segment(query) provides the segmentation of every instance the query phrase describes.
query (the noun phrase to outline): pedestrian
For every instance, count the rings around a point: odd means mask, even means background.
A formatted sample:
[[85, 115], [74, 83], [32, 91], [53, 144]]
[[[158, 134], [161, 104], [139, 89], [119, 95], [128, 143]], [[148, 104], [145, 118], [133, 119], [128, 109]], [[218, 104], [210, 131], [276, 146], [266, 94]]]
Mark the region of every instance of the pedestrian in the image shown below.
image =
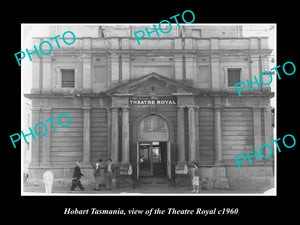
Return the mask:
[[106, 169], [106, 190], [112, 190], [112, 183], [114, 168], [112, 162], [112, 160], [110, 159], [108, 159]]
[[71, 187], [71, 191], [74, 191], [77, 186], [79, 186], [79, 187], [83, 192], [84, 188], [81, 183], [80, 180], [81, 177], [84, 176], [81, 172], [81, 170], [79, 166], [80, 166], [80, 161], [77, 161], [74, 170], [73, 178]]
[[100, 181], [100, 163], [102, 160], [103, 159], [99, 159], [97, 163], [95, 164], [94, 169], [94, 175], [93, 173], [95, 180], [95, 186], [93, 190], [101, 190], [99, 189]]
[[100, 190], [102, 186], [104, 189], [105, 187], [105, 164], [101, 158], [99, 164], [100, 170], [99, 185]]
[[193, 191], [191, 192], [199, 193], [200, 185], [200, 177], [199, 168], [197, 164], [195, 162], [194, 165], [194, 169], [193, 180], [192, 184], [193, 182]]
[[129, 164], [129, 166], [128, 173], [130, 177], [131, 175], [132, 183], [132, 188], [135, 189], [136, 187], [136, 168], [134, 164]]

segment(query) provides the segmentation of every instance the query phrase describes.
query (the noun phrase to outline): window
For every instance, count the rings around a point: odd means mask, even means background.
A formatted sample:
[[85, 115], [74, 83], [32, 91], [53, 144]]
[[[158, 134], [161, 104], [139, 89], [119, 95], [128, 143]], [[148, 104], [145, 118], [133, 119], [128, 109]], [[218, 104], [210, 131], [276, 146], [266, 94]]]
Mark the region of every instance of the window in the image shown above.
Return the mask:
[[62, 78], [62, 88], [74, 88], [75, 86], [75, 73], [74, 69], [63, 69], [61, 70]]
[[240, 82], [241, 69], [239, 68], [230, 68], [232, 69], [228, 69], [228, 87], [234, 87], [236, 83]]
[[151, 131], [152, 128], [151, 123], [151, 117], [148, 117], [144, 119], [144, 131]]
[[161, 131], [167, 130], [166, 129], [166, 122], [162, 119], [157, 117], [156, 121], [155, 119], [154, 122], [154, 130]]
[[167, 130], [167, 126], [165, 121], [159, 117], [157, 116], [151, 116], [144, 119], [144, 131], [165, 131]]

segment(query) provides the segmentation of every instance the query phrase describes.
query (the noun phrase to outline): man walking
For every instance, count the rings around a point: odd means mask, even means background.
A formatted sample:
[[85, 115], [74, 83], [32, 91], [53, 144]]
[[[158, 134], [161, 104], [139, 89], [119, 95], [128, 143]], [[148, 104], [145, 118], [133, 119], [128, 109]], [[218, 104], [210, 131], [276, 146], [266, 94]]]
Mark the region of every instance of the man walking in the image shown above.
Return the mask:
[[77, 164], [75, 168], [74, 169], [73, 179], [72, 182], [71, 191], [74, 191], [77, 186], [79, 186], [79, 187], [83, 192], [84, 188], [81, 183], [80, 180], [81, 176], [85, 176], [81, 173], [81, 170], [79, 166], [80, 166], [80, 161], [77, 161], [76, 164]]

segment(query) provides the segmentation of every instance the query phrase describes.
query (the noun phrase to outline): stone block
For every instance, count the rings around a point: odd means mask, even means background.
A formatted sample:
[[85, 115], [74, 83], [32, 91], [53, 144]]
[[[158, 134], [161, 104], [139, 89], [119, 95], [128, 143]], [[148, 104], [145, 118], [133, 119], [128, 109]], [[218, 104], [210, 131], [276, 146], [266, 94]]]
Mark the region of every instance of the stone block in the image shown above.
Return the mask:
[[182, 39], [180, 38], [181, 39], [176, 38], [178, 39], [174, 39], [175, 43], [175, 44], [174, 48], [177, 49], [182, 49]]
[[210, 48], [211, 50], [218, 49], [219, 49], [219, 43], [218, 39], [211, 39], [210, 42]]
[[213, 186], [213, 181], [211, 179], [207, 178], [201, 178], [201, 189], [204, 190], [209, 190], [213, 189], [214, 185]]
[[187, 38], [183, 40], [185, 40], [185, 49], [193, 49], [193, 39]]
[[84, 38], [83, 41], [82, 45], [83, 43], [83, 49], [91, 49], [91, 39], [89, 38]]
[[229, 183], [227, 177], [216, 177], [214, 180], [213, 185], [215, 189], [229, 189]]
[[263, 192], [266, 188], [274, 186], [274, 177], [273, 168], [272, 166], [268, 166], [254, 167], [248, 166], [250, 167], [243, 167], [239, 170], [238, 168], [232, 167], [228, 167], [226, 168], [227, 172], [227, 175], [229, 183], [231, 189], [236, 190], [263, 190]]
[[129, 49], [129, 39], [127, 38], [123, 38], [121, 41], [121, 45], [122, 49]]
[[226, 168], [224, 167], [200, 167], [200, 175], [202, 188], [207, 190], [214, 189], [228, 189], [229, 187], [229, 185], [226, 174]]
[[226, 173], [228, 177], [253, 177], [251, 176], [258, 177], [263, 177], [270, 176], [270, 177], [274, 176], [273, 169], [271, 166], [265, 167], [267, 166], [256, 167], [250, 166], [248, 167], [242, 167], [242, 169], [240, 169], [237, 167], [227, 167], [226, 169]]
[[118, 49], [119, 47], [119, 40], [117, 38], [114, 38], [110, 39], [111, 48], [114, 49]]
[[275, 186], [274, 185], [274, 179], [270, 177], [230, 177], [228, 178], [229, 184], [231, 189], [236, 190], [242, 190], [263, 191], [269, 187]]

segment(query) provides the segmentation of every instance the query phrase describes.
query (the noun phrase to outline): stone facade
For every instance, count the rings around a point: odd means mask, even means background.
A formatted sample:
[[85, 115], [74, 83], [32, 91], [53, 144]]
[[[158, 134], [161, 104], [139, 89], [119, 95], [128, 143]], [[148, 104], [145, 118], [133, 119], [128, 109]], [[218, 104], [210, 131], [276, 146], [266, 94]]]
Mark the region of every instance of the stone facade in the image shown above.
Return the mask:
[[[196, 161], [199, 165], [203, 187], [207, 189], [217, 188], [246, 189], [258, 189], [273, 185], [274, 168], [274, 158], [259, 161], [255, 160], [254, 165], [243, 163], [240, 171], [237, 166], [234, 157], [245, 152], [254, 153], [253, 149], [273, 140], [272, 133], [270, 99], [273, 95], [268, 86], [261, 85], [261, 90], [253, 86], [254, 92], [243, 90], [243, 97], [239, 97], [235, 88], [228, 84], [228, 69], [240, 69], [240, 81], [247, 79], [253, 83], [253, 76], [269, 69], [268, 58], [271, 52], [267, 44], [267, 38], [256, 37], [246, 38], [241, 36], [241, 26], [185, 26], [159, 38], [142, 39], [139, 46], [132, 34], [137, 30], [146, 28], [145, 26], [113, 25], [98, 26], [94, 25], [49, 26], [50, 37], [70, 30], [77, 36], [74, 44], [58, 49], [54, 44], [52, 54], [34, 57], [32, 64], [32, 89], [25, 96], [31, 100], [31, 126], [64, 112], [69, 113], [72, 123], [67, 127], [55, 126], [57, 130], [49, 129], [46, 136], [31, 141], [31, 162], [29, 168], [29, 182], [40, 182], [44, 171], [49, 169], [54, 172], [55, 185], [69, 185], [75, 161], [79, 159], [86, 174], [86, 184], [93, 182], [92, 167], [99, 158], [107, 159], [111, 157], [115, 165], [138, 164], [137, 149], [140, 143], [147, 141], [158, 141], [165, 142], [167, 169], [166, 176], [171, 180], [175, 173], [169, 165], [191, 164]], [[167, 138], [157, 137], [151, 140], [141, 139], [138, 132], [141, 122], [151, 114], [160, 118], [167, 124]], [[148, 105], [130, 104], [131, 98], [142, 98], [153, 99], [172, 98], [177, 104], [163, 105]], [[74, 87], [62, 87], [62, 74], [64, 70], [74, 70]], [[49, 37], [34, 37], [34, 43], [40, 43]]]

